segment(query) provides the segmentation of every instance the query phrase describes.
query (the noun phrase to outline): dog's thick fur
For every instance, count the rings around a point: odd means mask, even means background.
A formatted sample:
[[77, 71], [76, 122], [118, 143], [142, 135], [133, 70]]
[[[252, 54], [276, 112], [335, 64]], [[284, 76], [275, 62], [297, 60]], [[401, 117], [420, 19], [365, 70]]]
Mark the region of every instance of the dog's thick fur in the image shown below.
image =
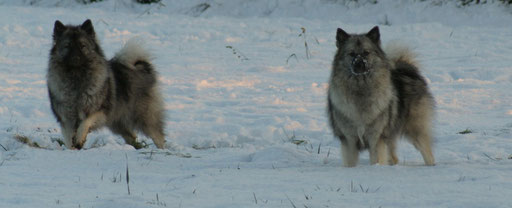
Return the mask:
[[164, 111], [160, 93], [157, 88], [157, 75], [150, 61], [149, 53], [143, 49], [136, 40], [129, 40], [124, 47], [111, 60], [107, 61], [99, 44], [91, 21], [87, 20], [81, 25], [76, 26], [70, 25], [65, 26], [58, 20], [54, 24], [53, 45], [50, 54], [47, 81], [51, 108], [58, 122], [60, 123], [65, 145], [70, 149], [74, 148], [81, 149], [89, 132], [101, 127], [106, 126], [114, 133], [121, 135], [127, 143], [137, 148], [142, 148], [141, 144], [136, 141], [136, 131], [140, 131], [152, 139], [157, 148], [164, 148], [165, 143], [164, 130]]
[[369, 149], [371, 164], [387, 164], [394, 165], [398, 163], [398, 158], [396, 154], [396, 143], [398, 138], [403, 135], [420, 151], [426, 165], [434, 165], [435, 161], [432, 152], [432, 142], [431, 123], [433, 118], [434, 100], [428, 88], [426, 80], [422, 76], [414, 59], [415, 55], [405, 47], [392, 45], [384, 51], [381, 47], [379, 27], [375, 27], [366, 34], [349, 34], [338, 27], [337, 34], [337, 52], [334, 58], [329, 82], [327, 111], [331, 127], [335, 136], [341, 140], [342, 154], [344, 166], [349, 167], [357, 166], [360, 151]]

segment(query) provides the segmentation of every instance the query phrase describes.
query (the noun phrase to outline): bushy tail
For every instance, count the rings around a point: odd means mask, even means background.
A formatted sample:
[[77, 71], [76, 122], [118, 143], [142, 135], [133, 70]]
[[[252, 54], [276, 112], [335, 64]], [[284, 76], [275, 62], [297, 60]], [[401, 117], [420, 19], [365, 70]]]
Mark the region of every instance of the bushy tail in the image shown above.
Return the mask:
[[389, 60], [390, 60], [395, 64], [399, 63], [400, 62], [404, 62], [407, 64], [409, 64], [419, 68], [419, 64], [417, 60], [416, 61], [417, 54], [413, 52], [410, 48], [403, 43], [395, 41], [387, 44], [384, 48], [384, 50]]
[[116, 53], [112, 60], [114, 62], [120, 63], [130, 68], [135, 67], [133, 68], [139, 69], [137, 68], [142, 68], [146, 70], [152, 70], [151, 63], [152, 57], [150, 53], [144, 47], [143, 41], [139, 38], [131, 38], [126, 42], [124, 46], [120, 51]]
[[[151, 63], [152, 58], [150, 53], [143, 46], [143, 41], [138, 38], [130, 38], [124, 46], [110, 61], [116, 84], [116, 91], [121, 108], [125, 108], [124, 112], [129, 112], [131, 120], [123, 116], [121, 121], [125, 126], [134, 128], [143, 132], [146, 136], [151, 137], [155, 145], [162, 150], [165, 146], [165, 135], [164, 131], [165, 117], [165, 111], [162, 96], [158, 89], [157, 72]], [[126, 137], [125, 141], [137, 148], [139, 147], [134, 138]]]

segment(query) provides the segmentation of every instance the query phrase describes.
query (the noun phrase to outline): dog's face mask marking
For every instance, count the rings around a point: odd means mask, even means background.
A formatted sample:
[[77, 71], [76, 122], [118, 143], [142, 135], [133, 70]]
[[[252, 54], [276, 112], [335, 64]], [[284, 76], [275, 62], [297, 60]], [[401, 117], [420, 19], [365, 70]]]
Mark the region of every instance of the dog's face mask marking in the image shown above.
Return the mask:
[[365, 34], [357, 35], [353, 35], [346, 33], [343, 29], [338, 29], [336, 38], [337, 40], [338, 53], [341, 55], [339, 60], [343, 60], [342, 63], [344, 63], [344, 68], [347, 69], [350, 74], [357, 76], [367, 75], [371, 72], [374, 67], [375, 62], [378, 58], [377, 56], [380, 45], [380, 37], [378, 27], [376, 27]]
[[368, 57], [369, 53], [368, 51], [363, 51], [362, 53], [350, 52], [349, 55], [352, 60], [350, 70], [352, 74], [357, 75], [364, 75], [368, 73], [369, 73], [370, 69], [368, 61]]
[[[353, 75], [358, 76], [366, 75], [370, 73], [373, 69], [374, 62], [376, 58], [374, 54], [372, 54], [372, 43], [366, 40], [361, 41], [357, 40], [357, 41], [347, 43], [344, 47], [342, 52], [342, 59], [346, 70]], [[359, 39], [359, 37], [354, 37], [354, 39]]]
[[66, 26], [61, 23], [58, 19], [55, 23], [53, 37], [56, 57], [66, 62], [68, 66], [74, 67], [83, 66], [90, 62], [90, 56], [94, 56], [95, 49], [97, 48], [96, 45], [95, 33], [92, 24], [90, 20], [85, 21], [82, 25], [78, 26]]

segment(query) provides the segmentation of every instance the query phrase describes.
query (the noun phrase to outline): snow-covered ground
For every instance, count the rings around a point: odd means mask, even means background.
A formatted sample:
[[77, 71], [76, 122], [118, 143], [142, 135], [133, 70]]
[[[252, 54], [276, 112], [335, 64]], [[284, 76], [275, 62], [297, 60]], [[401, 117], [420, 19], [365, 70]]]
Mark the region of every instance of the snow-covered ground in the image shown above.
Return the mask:
[[[495, 4], [461, 7], [446, 1], [440, 6], [431, 2], [389, 1], [362, 5], [325, 0], [243, 1], [227, 0], [205, 1], [166, 1], [148, 6], [137, 5], [128, 0], [113, 0], [85, 6], [70, 1], [54, 0], [0, 0], [0, 159], [0, 207], [241, 207], [512, 207], [512, 96], [512, 9]], [[437, 166], [424, 167], [421, 156], [409, 143], [401, 142], [399, 148], [400, 163], [396, 166], [370, 166], [367, 152], [362, 154], [359, 166], [343, 169], [338, 142], [329, 130], [325, 113], [326, 87], [335, 47], [335, 31], [339, 26], [350, 32], [365, 32], [379, 24], [383, 42], [399, 40], [412, 46], [417, 53], [437, 103], [435, 127], [435, 154]], [[107, 130], [90, 133], [84, 151], [66, 150], [58, 144], [60, 130], [49, 108], [45, 77], [54, 21], [58, 19], [65, 23], [79, 24], [88, 18], [92, 20], [104, 51], [109, 58], [131, 37], [140, 36], [153, 51], [167, 110], [167, 150], [156, 150], [151, 141], [143, 136], [138, 138], [151, 144], [148, 149], [135, 150]], [[42, 148], [29, 147], [16, 141], [14, 135], [25, 136]], [[458, 134], [466, 129], [472, 133]], [[306, 55], [306, 41], [310, 58]]]

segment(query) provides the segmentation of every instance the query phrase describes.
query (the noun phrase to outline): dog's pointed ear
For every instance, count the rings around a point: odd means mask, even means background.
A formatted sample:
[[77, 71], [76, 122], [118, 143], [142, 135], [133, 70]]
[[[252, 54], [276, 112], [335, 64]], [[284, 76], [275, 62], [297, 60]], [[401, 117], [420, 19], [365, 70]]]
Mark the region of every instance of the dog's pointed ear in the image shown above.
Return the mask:
[[336, 44], [339, 49], [346, 41], [347, 40], [350, 38], [350, 34], [349, 34], [342, 29], [340, 28], [338, 28], [337, 31], [336, 40], [337, 40]]
[[81, 29], [85, 31], [87, 34], [91, 35], [95, 35], [95, 33], [94, 28], [90, 19], [88, 19], [81, 25]]
[[369, 39], [373, 41], [375, 44], [380, 45], [380, 34], [378, 26], [376, 26], [372, 28], [366, 35]]
[[55, 38], [63, 34], [66, 29], [66, 27], [63, 23], [58, 20], [56, 20], [54, 24], [54, 30], [53, 34], [54, 38]]

